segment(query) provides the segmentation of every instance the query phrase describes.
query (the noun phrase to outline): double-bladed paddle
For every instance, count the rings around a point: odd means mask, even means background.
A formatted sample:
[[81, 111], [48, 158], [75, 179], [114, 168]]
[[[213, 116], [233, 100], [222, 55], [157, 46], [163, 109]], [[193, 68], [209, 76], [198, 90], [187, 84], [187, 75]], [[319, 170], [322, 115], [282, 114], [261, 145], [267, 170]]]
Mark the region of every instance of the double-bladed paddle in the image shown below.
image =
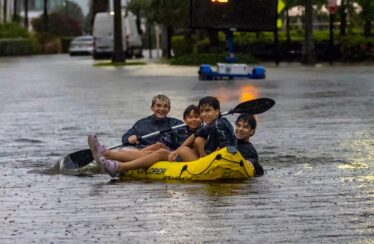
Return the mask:
[[[234, 108], [226, 112], [221, 113], [221, 117], [229, 114], [240, 113], [247, 113], [253, 115], [262, 113], [268, 110], [274, 106], [275, 101], [269, 98], [260, 98], [252, 100], [243, 102], [239, 104]], [[83, 150], [77, 151], [67, 155], [60, 162], [64, 165], [60, 165], [66, 169], [75, 169], [83, 167], [87, 165], [94, 160], [92, 153], [90, 149], [85, 149]], [[157, 131], [143, 136], [139, 139], [145, 139], [154, 136], [180, 128], [186, 126], [186, 124], [180, 124], [167, 129], [161, 131]], [[125, 146], [124, 144], [120, 144], [107, 149], [113, 149]]]

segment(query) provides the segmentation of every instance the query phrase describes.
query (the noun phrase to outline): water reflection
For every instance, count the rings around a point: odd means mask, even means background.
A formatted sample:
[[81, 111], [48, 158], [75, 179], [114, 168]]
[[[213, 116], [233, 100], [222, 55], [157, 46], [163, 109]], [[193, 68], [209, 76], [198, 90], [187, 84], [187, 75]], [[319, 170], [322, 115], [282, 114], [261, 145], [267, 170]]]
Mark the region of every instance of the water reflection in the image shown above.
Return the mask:
[[241, 87], [240, 88], [240, 101], [242, 102], [250, 100], [252, 100], [258, 97], [258, 88], [252, 85], [246, 85]]

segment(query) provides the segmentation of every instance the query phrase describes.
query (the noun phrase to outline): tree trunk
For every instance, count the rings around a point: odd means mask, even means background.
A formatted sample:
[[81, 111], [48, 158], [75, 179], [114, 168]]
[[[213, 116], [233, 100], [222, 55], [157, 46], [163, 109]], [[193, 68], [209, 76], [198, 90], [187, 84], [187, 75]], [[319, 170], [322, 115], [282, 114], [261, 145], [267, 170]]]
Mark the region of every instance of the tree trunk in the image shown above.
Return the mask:
[[48, 0], [44, 0], [43, 16], [44, 31], [47, 32], [48, 32]]
[[18, 0], [14, 0], [13, 3], [13, 10], [12, 21], [14, 22], [18, 22], [19, 18], [18, 20]]
[[172, 28], [169, 26], [162, 25], [161, 30], [161, 41], [162, 57], [167, 58], [171, 58], [171, 44], [172, 32]]
[[313, 15], [312, 0], [305, 0], [305, 24], [304, 22], [305, 28], [305, 35], [303, 48], [302, 53], [302, 62], [305, 64], [314, 64], [315, 62], [315, 53], [313, 37]]
[[125, 62], [125, 54], [123, 50], [122, 23], [121, 4], [121, 0], [113, 0], [114, 12], [114, 30], [113, 28], [114, 34], [114, 49], [112, 57], [112, 63], [121, 62]]
[[341, 36], [345, 36], [346, 35], [347, 19], [347, 15], [346, 10], [347, 12], [347, 5], [346, 0], [342, 0], [340, 10], [340, 34]]
[[218, 31], [214, 30], [208, 30], [207, 32], [210, 43], [211, 48], [212, 47], [215, 47], [219, 45], [219, 42]]
[[172, 52], [171, 54], [172, 46], [172, 40], [173, 30], [171, 26], [168, 26], [167, 29], [167, 58], [171, 59], [172, 57]]
[[290, 23], [289, 12], [289, 8], [287, 4], [286, 6], [285, 12], [286, 14], [286, 38], [287, 48], [289, 48], [291, 42], [290, 31]]
[[28, 16], [28, 0], [24, 0], [24, 14], [25, 12], [24, 19], [24, 27], [28, 30], [29, 21]]
[[7, 21], [7, 15], [8, 11], [7, 7], [8, 8], [7, 4], [7, 0], [4, 0], [3, 7], [3, 23], [6, 23]]
[[366, 37], [370, 37], [371, 35], [371, 31], [372, 25], [371, 27], [371, 22], [370, 20], [366, 20], [365, 22], [364, 29], [364, 34]]

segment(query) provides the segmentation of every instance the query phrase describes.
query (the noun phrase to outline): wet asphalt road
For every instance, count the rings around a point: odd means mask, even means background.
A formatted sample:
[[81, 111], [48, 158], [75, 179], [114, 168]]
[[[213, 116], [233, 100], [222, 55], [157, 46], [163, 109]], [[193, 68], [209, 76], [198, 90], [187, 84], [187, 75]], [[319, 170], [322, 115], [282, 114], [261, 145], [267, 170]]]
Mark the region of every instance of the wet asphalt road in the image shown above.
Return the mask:
[[[0, 175], [0, 243], [202, 243], [373, 243], [374, 237], [374, 69], [372, 65], [345, 65], [306, 67], [294, 64], [277, 66], [266, 64], [267, 80], [197, 81], [196, 67], [175, 67], [152, 63], [142, 66], [110, 67], [94, 67], [91, 58], [58, 55], [14, 58], [0, 58], [0, 95], [2, 104], [0, 108], [0, 164], [2, 168]], [[164, 93], [172, 98], [172, 116], [179, 117], [187, 105], [206, 95], [219, 96], [223, 110], [232, 108], [243, 99], [258, 97], [270, 97], [278, 102], [274, 108], [258, 117], [258, 129], [252, 141], [257, 149], [266, 172], [264, 176], [243, 182], [225, 182], [176, 183], [136, 181], [123, 182], [111, 181], [109, 176], [100, 174], [89, 177], [43, 174], [43, 170], [51, 166], [64, 154], [86, 147], [86, 135], [95, 131], [106, 145], [118, 145], [122, 133], [139, 118], [150, 114], [150, 99], [158, 93]]]

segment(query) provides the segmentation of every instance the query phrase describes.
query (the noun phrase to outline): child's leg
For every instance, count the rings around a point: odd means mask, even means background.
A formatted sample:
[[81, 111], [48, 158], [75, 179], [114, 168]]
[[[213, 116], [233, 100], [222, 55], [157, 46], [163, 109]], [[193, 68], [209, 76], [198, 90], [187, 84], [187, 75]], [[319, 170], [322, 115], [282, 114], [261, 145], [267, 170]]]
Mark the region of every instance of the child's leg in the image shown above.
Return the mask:
[[113, 151], [115, 150], [106, 150], [104, 154], [105, 158], [114, 160], [122, 162], [127, 162], [138, 158], [146, 155], [150, 152], [149, 151], [131, 150]]
[[179, 157], [181, 158], [183, 162], [186, 162], [193, 161], [199, 158], [199, 156], [197, 152], [193, 149], [187, 146], [185, 146], [179, 149], [178, 150]]
[[206, 156], [205, 149], [204, 151], [204, 147], [206, 140], [202, 137], [196, 137], [196, 139], [194, 141], [194, 145], [193, 145], [195, 150], [199, 157], [201, 157]]
[[163, 143], [157, 142], [156, 143], [148, 146], [140, 150], [141, 151], [147, 152], [150, 151], [156, 151], [162, 148], [167, 149], [165, 145]]
[[155, 151], [165, 147], [165, 145], [161, 143], [157, 143], [153, 144], [144, 148], [140, 150], [136, 150], [136, 149], [118, 151], [108, 150], [105, 151], [104, 156], [108, 159], [110, 159], [122, 162], [127, 162], [152, 153]]
[[158, 161], [167, 160], [169, 155], [170, 151], [165, 149], [161, 149], [152, 153], [128, 162], [118, 162], [118, 171], [116, 172], [122, 172], [128, 170], [143, 168], [146, 168], [151, 166]]

